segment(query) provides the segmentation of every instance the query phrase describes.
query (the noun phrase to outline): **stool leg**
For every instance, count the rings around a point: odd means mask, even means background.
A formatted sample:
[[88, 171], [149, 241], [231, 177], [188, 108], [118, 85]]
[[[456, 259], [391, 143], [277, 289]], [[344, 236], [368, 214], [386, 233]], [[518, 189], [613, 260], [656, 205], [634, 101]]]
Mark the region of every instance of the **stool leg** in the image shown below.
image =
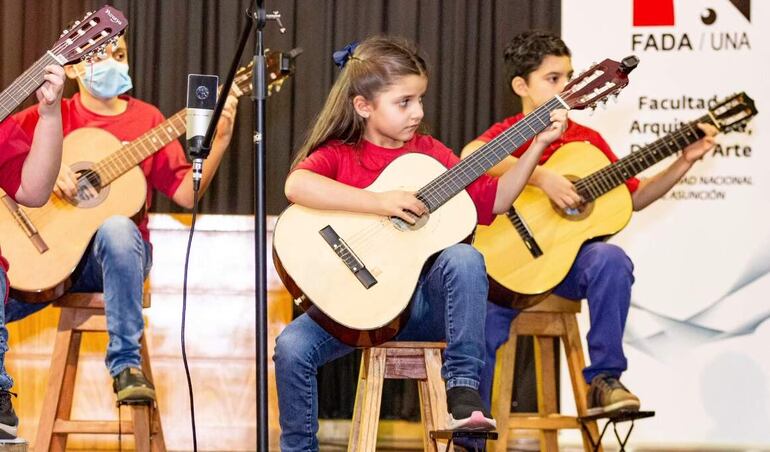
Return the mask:
[[150, 427], [150, 405], [132, 405], [131, 408], [133, 427], [135, 440], [135, 448], [136, 452], [150, 452], [150, 440], [151, 436]]
[[[580, 340], [580, 335], [575, 315], [571, 314], [562, 314], [565, 331], [563, 338], [566, 357], [571, 379], [573, 392], [578, 416], [585, 416], [587, 412], [587, 385], [581, 372], [585, 366], [585, 361]], [[586, 428], [595, 441], [599, 436], [598, 427], [596, 421], [591, 421], [586, 423]], [[585, 431], [581, 429], [583, 440], [584, 450], [589, 451], [593, 450], [590, 440]], [[598, 451], [603, 451], [600, 444]]]
[[[541, 416], [546, 416], [558, 412], [558, 406], [556, 398], [556, 383], [555, 358], [554, 349], [556, 338], [545, 336], [537, 336], [535, 343], [535, 356], [536, 362], [538, 389], [538, 411]], [[542, 430], [542, 435], [544, 442], [544, 450], [548, 452], [558, 452], [558, 447], [557, 430]]]
[[[159, 407], [156, 400], [155, 406], [150, 408], [150, 444], [152, 452], [166, 452], [166, 448], [159, 411]], [[146, 377], [154, 384], [154, 379], [152, 372], [148, 348], [146, 340], [146, 336], [143, 336], [140, 342], [140, 349], [143, 371]]]
[[424, 349], [424, 359], [426, 371], [426, 380], [418, 380], [418, 386], [422, 420], [424, 429], [423, 440], [425, 450], [432, 452], [443, 452], [448, 447], [430, 439], [430, 431], [444, 429], [446, 425], [447, 407], [445, 385], [441, 376], [441, 351], [437, 349]]
[[68, 419], [71, 411], [78, 357], [82, 332], [72, 331], [75, 326], [74, 317], [74, 310], [62, 308], [49, 373], [49, 379], [43, 404], [35, 444], [35, 450], [42, 452], [55, 451], [65, 451], [67, 434], [53, 434], [54, 423], [57, 417]]
[[517, 341], [517, 336], [515, 330], [515, 320], [512, 324], [508, 341], [498, 349], [497, 354], [492, 391], [492, 399], [491, 406], [492, 414], [497, 423], [498, 439], [491, 442], [491, 449], [497, 452], [505, 452], [507, 449], [507, 444], [510, 431], [508, 427], [510, 413]]
[[381, 348], [371, 348], [363, 351], [361, 367], [359, 377], [348, 449], [349, 452], [373, 452], [376, 448], [378, 425], [385, 368], [386, 350]]

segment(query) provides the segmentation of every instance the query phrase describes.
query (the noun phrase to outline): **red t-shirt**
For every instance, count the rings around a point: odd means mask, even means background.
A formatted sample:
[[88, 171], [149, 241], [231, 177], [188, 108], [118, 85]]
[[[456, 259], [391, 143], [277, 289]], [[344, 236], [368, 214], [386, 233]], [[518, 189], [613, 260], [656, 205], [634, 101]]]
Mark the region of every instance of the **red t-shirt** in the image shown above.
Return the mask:
[[[609, 146], [599, 133], [592, 129], [581, 125], [575, 122], [570, 120], [567, 128], [561, 136], [545, 149], [540, 159], [539, 164], [544, 164], [553, 154], [558, 149], [566, 143], [580, 141], [586, 141], [600, 149], [608, 158], [612, 163], [618, 160], [617, 156], [613, 153]], [[520, 113], [493, 125], [477, 138], [478, 141], [488, 142], [499, 135], [525, 116]], [[631, 193], [635, 192], [639, 184], [638, 178], [633, 177], [626, 180], [626, 184]], [[518, 158], [528, 149], [532, 141], [530, 140], [516, 150], [511, 155]]]
[[[298, 164], [295, 169], [305, 169], [357, 188], [364, 188], [372, 184], [386, 166], [399, 156], [409, 153], [420, 153], [433, 157], [449, 169], [461, 161], [453, 152], [439, 141], [429, 136], [417, 134], [402, 147], [397, 149], [383, 148], [365, 140], [357, 147], [336, 141], [327, 142]], [[494, 218], [493, 210], [497, 189], [497, 179], [484, 175], [465, 188], [476, 206], [478, 223], [488, 225]]]
[[[0, 122], [0, 187], [11, 199], [15, 199], [15, 195], [19, 188], [21, 183], [21, 174], [23, 165], [31, 146], [31, 135], [26, 134], [19, 126], [17, 122], [12, 118], [8, 118], [4, 121]], [[7, 272], [9, 267], [7, 261], [2, 255], [0, 249], [0, 266]], [[8, 291], [8, 281], [6, 275], [6, 293], [2, 294], [5, 301]]]
[[[126, 142], [133, 141], [165, 120], [161, 112], [154, 106], [129, 96], [119, 96], [128, 102], [125, 112], [114, 116], [103, 116], [87, 110], [81, 102], [79, 92], [70, 99], [62, 99], [63, 132], [65, 139], [71, 131], [84, 127], [100, 128], [110, 133], [120, 140]], [[171, 198], [191, 167], [179, 142], [175, 139], [139, 164], [147, 181], [147, 192], [146, 211], [138, 226], [144, 239], [149, 241], [148, 218], [146, 213], [150, 208], [154, 188]], [[13, 116], [27, 133], [31, 135], [39, 118], [37, 106], [33, 106]]]

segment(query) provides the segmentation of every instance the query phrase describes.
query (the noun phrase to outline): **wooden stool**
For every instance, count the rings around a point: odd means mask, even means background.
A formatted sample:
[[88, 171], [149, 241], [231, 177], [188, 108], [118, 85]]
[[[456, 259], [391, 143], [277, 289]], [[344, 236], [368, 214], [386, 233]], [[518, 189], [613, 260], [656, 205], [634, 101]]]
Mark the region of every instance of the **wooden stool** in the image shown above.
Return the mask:
[[0, 441], [0, 452], [28, 452], [28, 444], [26, 440], [19, 438], [15, 440], [4, 440]]
[[424, 428], [423, 442], [425, 451], [437, 452], [439, 446], [430, 438], [430, 432], [445, 428], [447, 413], [445, 386], [441, 376], [442, 351], [447, 345], [442, 342], [388, 342], [377, 347], [368, 348], [363, 351], [349, 441], [348, 451], [365, 452], [375, 451], [383, 383], [384, 379], [413, 379], [418, 381], [421, 417]]
[[[540, 430], [540, 451], [558, 452], [557, 429], [581, 429], [585, 451], [593, 450], [589, 439], [578, 418], [587, 415], [587, 397], [588, 387], [582, 374], [585, 363], [576, 317], [582, 303], [551, 295], [542, 302], [521, 312], [511, 324], [509, 340], [498, 351], [492, 395], [492, 414], [497, 422], [499, 435], [494, 451], [506, 451], [510, 429], [531, 429]], [[534, 337], [538, 408], [538, 413], [510, 413], [517, 336], [525, 335]], [[563, 341], [578, 417], [559, 415], [556, 388], [555, 346], [559, 338]], [[597, 423], [593, 420], [583, 423], [593, 438], [598, 437]]]
[[[70, 419], [81, 340], [83, 332], [107, 332], [105, 319], [103, 293], [70, 293], [56, 300], [54, 306], [61, 308], [60, 316], [50, 369], [48, 386], [43, 404], [35, 446], [36, 452], [65, 451], [68, 435], [77, 433], [98, 434], [133, 434], [135, 438], [135, 450], [145, 452], [166, 452], [158, 409], [156, 405], [131, 405], [132, 421], [91, 421]], [[153, 381], [147, 345], [143, 337], [141, 341], [142, 370], [149, 380]], [[143, 306], [149, 307], [149, 291], [145, 291]]]

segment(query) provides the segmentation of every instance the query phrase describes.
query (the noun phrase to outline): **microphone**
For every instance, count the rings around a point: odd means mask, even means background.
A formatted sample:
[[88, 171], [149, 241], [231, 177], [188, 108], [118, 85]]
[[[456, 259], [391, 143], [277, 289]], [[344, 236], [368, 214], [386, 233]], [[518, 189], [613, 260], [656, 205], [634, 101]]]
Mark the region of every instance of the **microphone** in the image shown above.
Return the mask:
[[186, 135], [188, 156], [193, 161], [193, 178], [194, 190], [198, 190], [202, 174], [203, 161], [209, 154], [210, 146], [204, 146], [204, 138], [212, 118], [217, 103], [218, 83], [218, 77], [213, 75], [188, 74], [186, 120]]

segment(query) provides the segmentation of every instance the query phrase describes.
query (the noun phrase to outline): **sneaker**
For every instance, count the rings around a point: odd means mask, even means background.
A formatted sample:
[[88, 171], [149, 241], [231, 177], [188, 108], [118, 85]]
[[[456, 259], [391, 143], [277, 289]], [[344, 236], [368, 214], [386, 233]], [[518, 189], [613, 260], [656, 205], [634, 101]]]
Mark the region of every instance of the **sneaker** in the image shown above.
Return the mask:
[[148, 381], [140, 369], [132, 367], [128, 367], [121, 371], [113, 380], [113, 389], [117, 396], [118, 403], [147, 403], [155, 401], [155, 390], [153, 384]]
[[15, 396], [17, 395], [6, 390], [0, 390], [0, 440], [9, 440], [17, 438], [18, 419], [13, 408], [11, 396], [17, 397]]
[[638, 411], [640, 407], [640, 400], [624, 386], [617, 378], [604, 374], [600, 374], [593, 378], [591, 382], [588, 394], [588, 406], [587, 415], [594, 415], [613, 412], [622, 410], [631, 411]]
[[478, 390], [468, 387], [455, 387], [447, 390], [447, 402], [449, 414], [448, 427], [451, 430], [468, 430], [487, 431], [496, 429], [496, 422], [488, 412], [484, 409]]

